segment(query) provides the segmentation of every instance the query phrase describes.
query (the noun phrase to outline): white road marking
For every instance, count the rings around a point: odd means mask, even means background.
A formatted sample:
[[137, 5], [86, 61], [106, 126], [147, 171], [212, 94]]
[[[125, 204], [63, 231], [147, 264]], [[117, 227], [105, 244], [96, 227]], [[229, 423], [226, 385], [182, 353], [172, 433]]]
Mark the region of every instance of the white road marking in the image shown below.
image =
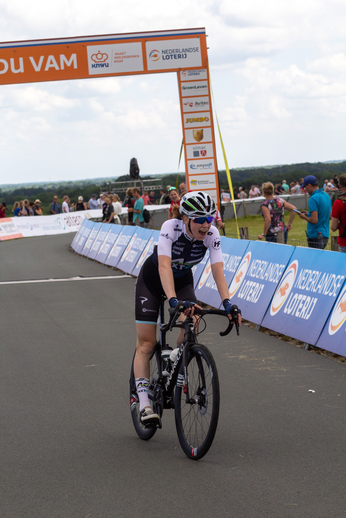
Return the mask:
[[122, 275], [120, 276], [111, 276], [89, 277], [78, 277], [80, 276], [70, 278], [50, 279], [29, 280], [13, 281], [8, 281], [0, 282], [0, 285], [23, 284], [38, 283], [61, 282], [85, 281], [89, 280], [118, 279], [127, 278], [131, 278], [131, 275]]

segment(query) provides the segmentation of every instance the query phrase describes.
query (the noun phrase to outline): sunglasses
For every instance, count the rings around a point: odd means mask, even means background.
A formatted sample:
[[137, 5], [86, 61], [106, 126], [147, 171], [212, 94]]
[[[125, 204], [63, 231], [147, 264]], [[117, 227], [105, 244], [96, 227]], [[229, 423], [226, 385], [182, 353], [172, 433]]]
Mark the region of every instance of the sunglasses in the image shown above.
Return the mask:
[[211, 216], [207, 217], [201, 217], [193, 218], [193, 221], [198, 224], [204, 224], [205, 222], [210, 223], [213, 221], [213, 217]]

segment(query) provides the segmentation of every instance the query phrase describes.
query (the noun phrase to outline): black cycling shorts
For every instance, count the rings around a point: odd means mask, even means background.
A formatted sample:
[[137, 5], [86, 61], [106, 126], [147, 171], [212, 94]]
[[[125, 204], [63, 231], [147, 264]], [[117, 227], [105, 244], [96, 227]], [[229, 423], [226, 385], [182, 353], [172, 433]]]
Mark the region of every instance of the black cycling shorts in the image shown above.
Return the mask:
[[[154, 263], [151, 255], [145, 262], [142, 267], [136, 282], [135, 293], [135, 313], [136, 323], [147, 323], [156, 324], [158, 319], [161, 297], [165, 295], [159, 275], [158, 268]], [[174, 279], [175, 289], [178, 300], [187, 300], [198, 303], [194, 291], [192, 270], [189, 270], [187, 274], [181, 277]]]

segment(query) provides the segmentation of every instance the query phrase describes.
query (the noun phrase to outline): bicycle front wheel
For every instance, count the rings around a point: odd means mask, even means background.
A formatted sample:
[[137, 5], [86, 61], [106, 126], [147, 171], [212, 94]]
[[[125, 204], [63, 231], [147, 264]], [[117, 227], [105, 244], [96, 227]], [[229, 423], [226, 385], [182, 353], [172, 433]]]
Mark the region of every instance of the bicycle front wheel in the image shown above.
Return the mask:
[[187, 360], [188, 394], [184, 394], [183, 367], [181, 363], [180, 373], [177, 384], [175, 398], [175, 414], [176, 428], [180, 444], [183, 450], [188, 457], [192, 459], [197, 460], [201, 458], [207, 453], [211, 446], [216, 432], [218, 422], [220, 402], [220, 395], [218, 374], [215, 362], [210, 352], [205, 346], [199, 344], [189, 345]]
[[[134, 358], [133, 358], [130, 377], [130, 401], [131, 415], [134, 427], [139, 437], [144, 440], [150, 440], [156, 432], [157, 428], [155, 427], [144, 427], [140, 419], [139, 401], [135, 383], [134, 370]], [[155, 347], [150, 362], [149, 398], [152, 402], [153, 410], [158, 413], [161, 418], [163, 410], [162, 399], [162, 392], [161, 387], [158, 386], [157, 381], [159, 377], [159, 370], [158, 365], [160, 360], [160, 356], [157, 347]]]

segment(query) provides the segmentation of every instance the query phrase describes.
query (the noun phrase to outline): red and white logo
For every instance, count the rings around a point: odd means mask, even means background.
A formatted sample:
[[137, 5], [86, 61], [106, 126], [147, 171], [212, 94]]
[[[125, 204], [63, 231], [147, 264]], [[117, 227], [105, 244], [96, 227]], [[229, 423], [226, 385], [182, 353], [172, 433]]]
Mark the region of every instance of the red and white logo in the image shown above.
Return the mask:
[[251, 261], [251, 252], [249, 251], [243, 259], [236, 272], [229, 287], [229, 298], [232, 298], [235, 294], [239, 288], [245, 277]]
[[294, 284], [295, 280], [298, 270], [298, 261], [294, 260], [289, 266], [285, 272], [277, 288], [272, 301], [270, 308], [270, 312], [271, 316], [276, 315], [279, 311], [288, 297]]
[[91, 59], [96, 63], [104, 63], [107, 59], [108, 61], [108, 54], [106, 53], [101, 53], [99, 50], [98, 53], [94, 54], [91, 55]]
[[346, 319], [346, 283], [337, 300], [329, 322], [328, 331], [329, 335], [334, 335], [342, 326]]

